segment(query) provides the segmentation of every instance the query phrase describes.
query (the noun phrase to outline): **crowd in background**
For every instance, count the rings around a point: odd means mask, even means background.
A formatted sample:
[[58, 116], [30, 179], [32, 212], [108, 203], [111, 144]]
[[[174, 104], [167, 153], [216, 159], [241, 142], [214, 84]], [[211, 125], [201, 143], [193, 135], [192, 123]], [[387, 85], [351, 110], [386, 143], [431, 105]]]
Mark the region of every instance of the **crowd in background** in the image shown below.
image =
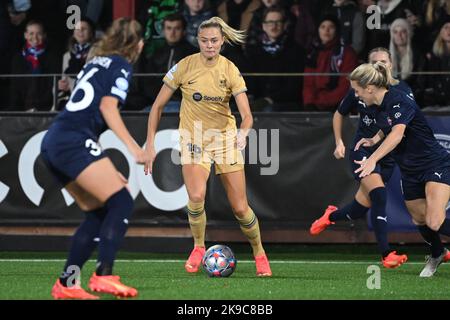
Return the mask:
[[[135, 73], [165, 73], [182, 58], [198, 51], [196, 32], [201, 22], [216, 15], [225, 20], [231, 27], [247, 31], [247, 40], [243, 47], [225, 45], [222, 54], [235, 63], [242, 73], [263, 73], [263, 76], [246, 76], [252, 111], [334, 111], [350, 87], [345, 75], [367, 59], [367, 53], [374, 47], [386, 47], [391, 51], [395, 75], [409, 84], [421, 106], [450, 106], [450, 0], [379, 0], [179, 0], [137, 0], [136, 5], [137, 18], [144, 27], [145, 50], [135, 67]], [[76, 75], [82, 68], [92, 45], [112, 21], [112, 0], [0, 0], [0, 74], [31, 74], [35, 77], [0, 78], [0, 111], [61, 110], [73, 89]], [[125, 110], [142, 110], [150, 107], [160, 88], [162, 76], [152, 77], [134, 77]], [[67, 28], [67, 7], [74, 4], [80, 6], [83, 17], [74, 30]], [[377, 4], [381, 11], [380, 25], [374, 27], [366, 21], [373, 21], [372, 12], [367, 13], [367, 7]], [[176, 94], [165, 110], [178, 111], [181, 97]], [[326, 73], [320, 76], [294, 76], [290, 73]], [[55, 83], [52, 78], [39, 77], [46, 74], [62, 74]], [[433, 76], [416, 74], [423, 71], [444, 72]], [[286, 74], [268, 77], [267, 73]]]

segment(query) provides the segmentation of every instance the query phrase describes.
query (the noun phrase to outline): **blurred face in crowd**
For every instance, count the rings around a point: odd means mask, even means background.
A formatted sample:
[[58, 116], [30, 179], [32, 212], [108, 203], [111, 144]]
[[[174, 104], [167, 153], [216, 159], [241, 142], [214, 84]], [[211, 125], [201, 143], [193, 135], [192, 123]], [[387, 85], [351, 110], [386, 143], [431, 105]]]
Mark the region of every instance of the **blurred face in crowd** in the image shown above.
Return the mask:
[[403, 47], [401, 46], [406, 46], [408, 41], [408, 30], [400, 26], [398, 26], [393, 29], [393, 40], [395, 45], [398, 46]]
[[178, 20], [174, 20], [176, 21], [165, 21], [164, 24], [164, 28], [163, 30], [165, 39], [169, 45], [173, 45], [181, 41], [184, 36], [184, 32], [183, 25], [182, 21]]
[[80, 44], [84, 44], [90, 42], [93, 34], [93, 31], [88, 23], [84, 21], [80, 21], [75, 25], [74, 36], [75, 40]]
[[262, 1], [265, 6], [265, 7], [269, 8], [278, 4], [279, 0], [262, 0]]
[[329, 43], [335, 39], [336, 35], [336, 28], [335, 24], [331, 21], [325, 20], [320, 24], [319, 29], [319, 36], [321, 41], [324, 45]]
[[445, 43], [450, 44], [450, 22], [448, 23], [447, 23], [441, 28], [440, 35], [444, 42], [447, 42]]
[[355, 96], [361, 100], [367, 105], [371, 105], [375, 104], [375, 96], [374, 92], [375, 88], [373, 85], [370, 85], [365, 88], [361, 87], [356, 81], [351, 81], [351, 86], [353, 90], [354, 88], [355, 94]]
[[284, 23], [282, 14], [278, 12], [269, 12], [266, 16], [265, 20], [263, 22], [263, 29], [271, 41], [278, 39], [283, 33], [285, 28], [285, 23]]
[[374, 64], [377, 62], [381, 62], [385, 64], [388, 68], [392, 70], [392, 63], [387, 52], [382, 51], [378, 51], [370, 54], [369, 59], [369, 63]]
[[206, 28], [200, 29], [198, 36], [198, 42], [201, 54], [208, 60], [211, 60], [217, 57], [220, 53], [222, 47], [224, 43], [224, 38], [219, 28], [213, 27], [209, 27], [211, 28]]
[[185, 2], [187, 6], [189, 9], [191, 15], [195, 15], [199, 13], [203, 10], [205, 4], [205, 0], [185, 0]]
[[40, 24], [32, 24], [27, 27], [24, 36], [26, 40], [32, 47], [36, 47], [43, 44], [45, 40], [45, 34], [43, 28]]

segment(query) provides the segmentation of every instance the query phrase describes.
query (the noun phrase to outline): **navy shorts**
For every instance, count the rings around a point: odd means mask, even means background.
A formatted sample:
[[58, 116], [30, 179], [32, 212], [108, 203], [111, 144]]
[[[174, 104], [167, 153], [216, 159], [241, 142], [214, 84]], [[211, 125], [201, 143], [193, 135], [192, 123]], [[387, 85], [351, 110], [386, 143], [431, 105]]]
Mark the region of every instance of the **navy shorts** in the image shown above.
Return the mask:
[[[390, 179], [392, 175], [395, 165], [395, 161], [389, 156], [385, 156], [382, 160], [378, 162], [373, 172], [373, 173], [377, 173], [381, 176], [384, 183], [386, 184]], [[353, 176], [355, 180], [360, 181], [361, 179], [359, 176], [361, 172], [355, 173], [355, 171], [361, 166], [355, 163], [354, 160], [361, 161], [364, 157], [368, 158], [372, 155], [373, 151], [364, 147], [360, 147], [358, 151], [354, 151], [354, 147], [352, 147], [349, 157], [351, 167]]]
[[52, 132], [52, 134], [47, 134], [44, 138], [41, 148], [41, 155], [46, 165], [50, 171], [62, 186], [65, 186], [76, 179], [82, 171], [88, 167], [89, 165], [106, 157], [99, 144], [94, 139], [82, 135], [76, 136], [65, 133], [56, 134]]
[[446, 184], [450, 186], [450, 166], [444, 166], [442, 167], [438, 167], [429, 170], [422, 174], [414, 175], [403, 175], [402, 173], [402, 178], [401, 182], [403, 195], [405, 201], [409, 201], [419, 199], [426, 199], [425, 186], [427, 182], [434, 182]]

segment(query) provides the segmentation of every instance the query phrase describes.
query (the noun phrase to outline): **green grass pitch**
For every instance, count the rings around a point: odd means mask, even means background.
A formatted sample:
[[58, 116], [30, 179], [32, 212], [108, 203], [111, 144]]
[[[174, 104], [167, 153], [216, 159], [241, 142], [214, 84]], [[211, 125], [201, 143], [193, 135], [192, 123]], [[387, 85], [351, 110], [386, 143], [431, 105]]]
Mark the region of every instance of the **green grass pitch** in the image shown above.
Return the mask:
[[[424, 246], [401, 248], [409, 257], [409, 261], [398, 269], [390, 270], [382, 268], [374, 246], [287, 246], [279, 245], [266, 247], [274, 276], [270, 278], [256, 278], [255, 267], [247, 246], [233, 245], [238, 262], [236, 271], [230, 278], [210, 278], [203, 272], [194, 275], [186, 273], [183, 268], [185, 255], [175, 254], [158, 254], [120, 253], [115, 268], [115, 273], [121, 276], [124, 283], [136, 287], [139, 291], [138, 299], [155, 300], [261, 300], [338, 299], [450, 299], [448, 288], [450, 277], [450, 264], [443, 264], [434, 277], [425, 279], [418, 276], [424, 264], [424, 256], [427, 252]], [[23, 253], [0, 252], [0, 300], [17, 299], [51, 299], [50, 291], [64, 263], [65, 253]], [[367, 272], [370, 265], [380, 266], [381, 289], [368, 289], [367, 282], [372, 273]], [[91, 259], [84, 268], [82, 275], [82, 285], [86, 288], [89, 277], [93, 271], [95, 262]], [[108, 295], [101, 295], [102, 299], [115, 299]]]

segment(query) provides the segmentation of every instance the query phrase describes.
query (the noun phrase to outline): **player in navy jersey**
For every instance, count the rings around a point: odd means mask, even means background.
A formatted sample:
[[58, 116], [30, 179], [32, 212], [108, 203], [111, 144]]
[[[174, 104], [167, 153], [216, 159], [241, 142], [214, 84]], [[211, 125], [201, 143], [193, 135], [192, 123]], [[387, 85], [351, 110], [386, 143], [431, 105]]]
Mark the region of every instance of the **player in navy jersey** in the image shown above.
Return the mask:
[[119, 112], [119, 106], [125, 103], [132, 71], [132, 63], [136, 62], [143, 48], [140, 24], [134, 20], [122, 18], [115, 21], [100, 41], [94, 45], [88, 61], [78, 76], [76, 85], [70, 99], [65, 108], [53, 122], [44, 138], [41, 149], [42, 158], [52, 173], [73, 197], [81, 209], [86, 213], [84, 222], [80, 226], [73, 237], [70, 252], [62, 274], [52, 289], [52, 296], [56, 299], [98, 299], [98, 297], [83, 290], [77, 280], [80, 270], [98, 245], [97, 267], [89, 282], [89, 288], [93, 291], [107, 293], [123, 297], [132, 297], [137, 295], [137, 290], [121, 283], [120, 278], [112, 274], [113, 265], [119, 246], [125, 235], [133, 207], [133, 200], [126, 186], [127, 182], [103, 151], [98, 143], [99, 135], [110, 128], [127, 147], [137, 163], [144, 163], [148, 160], [144, 151], [135, 141], [124, 124]]
[[[389, 86], [389, 80], [392, 74], [387, 66], [381, 62], [374, 64], [364, 64], [355, 69], [350, 76], [351, 85], [358, 97], [368, 105], [376, 105], [378, 114], [387, 119], [388, 126], [383, 128], [371, 138], [363, 138], [355, 145], [355, 151], [363, 147], [373, 147], [384, 139], [374, 152], [366, 159], [354, 162], [361, 166], [355, 171], [362, 178], [366, 177], [372, 173], [381, 159], [390, 152], [401, 170], [403, 195], [407, 207], [417, 225], [425, 225], [434, 231], [450, 237], [450, 220], [446, 218], [446, 206], [450, 197], [450, 155], [437, 141], [423, 114], [413, 98], [403, 92]], [[446, 253], [446, 248], [441, 252], [433, 252], [427, 264], [433, 264], [433, 274]], [[422, 272], [427, 271], [426, 267]]]
[[[390, 248], [387, 237], [386, 191], [385, 185], [389, 180], [393, 172], [395, 162], [390, 156], [386, 156], [380, 162], [372, 174], [362, 179], [357, 174], [353, 175], [360, 185], [353, 201], [349, 204], [340, 209], [331, 205], [326, 209], [324, 214], [312, 224], [309, 232], [313, 235], [318, 235], [330, 225], [345, 219], [354, 220], [365, 217], [370, 208], [372, 208], [370, 216], [381, 256], [383, 265], [387, 268], [395, 268], [407, 261], [407, 256], [398, 254]], [[333, 118], [333, 127], [336, 144], [334, 155], [338, 160], [345, 157], [345, 147], [342, 137], [342, 127], [344, 119], [351, 111], [356, 109], [360, 115], [359, 126], [350, 149], [349, 159], [354, 172], [358, 168], [354, 161], [369, 157], [375, 148], [361, 148], [357, 151], [353, 151], [355, 145], [361, 138], [374, 136], [379, 130], [379, 126], [385, 119], [377, 119], [376, 109], [372, 106], [368, 106], [356, 97], [353, 89], [351, 89], [341, 103]], [[391, 53], [386, 49], [381, 47], [372, 50], [369, 54], [369, 62], [373, 64], [379, 61], [386, 63], [392, 69]], [[390, 86], [398, 88], [413, 98], [412, 92], [407, 84], [391, 78], [389, 82]]]

